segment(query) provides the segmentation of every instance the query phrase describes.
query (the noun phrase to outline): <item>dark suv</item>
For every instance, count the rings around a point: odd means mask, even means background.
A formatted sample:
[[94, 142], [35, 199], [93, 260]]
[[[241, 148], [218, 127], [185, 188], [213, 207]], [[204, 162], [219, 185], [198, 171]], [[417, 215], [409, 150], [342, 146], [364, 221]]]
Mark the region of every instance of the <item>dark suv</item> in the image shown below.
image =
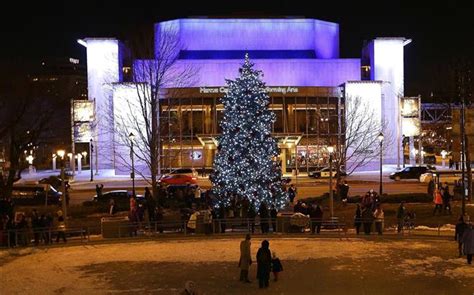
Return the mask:
[[390, 179], [397, 181], [403, 179], [416, 179], [418, 180], [422, 174], [429, 172], [434, 169], [434, 167], [424, 166], [414, 166], [410, 167], [407, 167], [400, 171], [390, 174]]

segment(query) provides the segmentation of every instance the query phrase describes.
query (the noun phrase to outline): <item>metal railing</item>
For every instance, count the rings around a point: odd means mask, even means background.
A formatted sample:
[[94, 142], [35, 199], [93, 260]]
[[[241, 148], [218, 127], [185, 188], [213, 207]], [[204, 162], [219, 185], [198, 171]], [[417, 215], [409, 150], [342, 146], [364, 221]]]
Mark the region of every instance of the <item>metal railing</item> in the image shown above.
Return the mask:
[[[215, 219], [207, 221], [199, 219], [194, 222], [187, 220], [171, 220], [131, 222], [124, 218], [104, 218], [99, 226], [70, 227], [63, 229], [50, 227], [44, 228], [9, 229], [0, 231], [0, 247], [19, 247], [33, 245], [52, 245], [55, 240], [57, 244], [63, 241], [85, 243], [94, 240], [104, 240], [112, 238], [131, 238], [138, 237], [151, 238], [166, 235], [170, 236], [177, 235], [226, 235], [250, 233], [289, 235], [296, 234], [315, 234], [328, 233], [337, 234], [338, 237], [347, 236], [348, 228], [355, 228], [356, 223], [360, 223], [360, 234], [364, 234], [364, 225], [370, 227], [370, 233], [376, 233], [374, 226], [377, 220], [373, 219], [357, 219], [348, 224], [344, 219], [334, 218], [325, 219], [307, 218], [294, 219], [290, 216], [271, 218], [237, 218]], [[413, 226], [403, 223], [399, 235], [413, 235], [415, 221], [411, 220]], [[442, 224], [438, 224], [436, 231], [436, 236], [442, 236]]]

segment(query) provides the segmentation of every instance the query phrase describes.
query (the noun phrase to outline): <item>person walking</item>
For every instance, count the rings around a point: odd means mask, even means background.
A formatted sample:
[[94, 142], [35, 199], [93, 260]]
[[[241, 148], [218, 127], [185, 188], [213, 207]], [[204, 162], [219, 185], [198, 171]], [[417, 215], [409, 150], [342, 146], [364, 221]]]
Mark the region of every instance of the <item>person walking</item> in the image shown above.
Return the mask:
[[293, 204], [294, 200], [295, 199], [297, 194], [297, 190], [295, 186], [293, 185], [295, 184], [291, 184], [289, 188], [288, 189], [288, 196], [290, 200], [290, 203]]
[[224, 205], [225, 204], [220, 204], [218, 211], [218, 216], [220, 224], [220, 231], [221, 233], [225, 233], [226, 229], [226, 209]]
[[360, 231], [361, 223], [362, 225], [362, 219], [361, 208], [359, 204], [357, 204], [357, 207], [355, 212], [354, 221], [354, 225], [356, 232], [357, 235], [359, 235]]
[[465, 230], [469, 228], [468, 224], [465, 221], [465, 219], [463, 215], [462, 214], [459, 218], [457, 225], [456, 223], [455, 231], [454, 240], [458, 242], [458, 245], [459, 257], [462, 257], [463, 253], [463, 235], [465, 231]]
[[340, 190], [341, 200], [344, 207], [346, 205], [348, 200], [349, 186], [347, 183], [347, 181], [345, 181], [340, 185], [339, 192]]
[[399, 208], [397, 210], [397, 232], [400, 233], [403, 229], [405, 219], [406, 215], [406, 209], [404, 205], [404, 201], [401, 201]]
[[62, 238], [64, 243], [66, 243], [67, 242], [65, 233], [66, 229], [66, 226], [64, 218], [63, 213], [60, 209], [57, 213], [58, 228], [57, 232], [56, 243], [59, 243], [60, 238]]
[[384, 213], [380, 204], [377, 204], [376, 209], [374, 212], [375, 224], [376, 231], [377, 231], [379, 235], [382, 235], [384, 222]]
[[96, 185], [96, 189], [97, 199], [100, 200], [102, 199], [103, 191], [103, 189], [104, 185], [102, 184], [99, 186], [97, 183]]
[[256, 211], [254, 206], [253, 203], [250, 203], [248, 213], [247, 213], [249, 225], [250, 228], [248, 229], [250, 230], [253, 235], [255, 231], [255, 223]]
[[40, 241], [41, 234], [42, 230], [40, 217], [36, 209], [33, 209], [31, 219], [32, 228], [34, 237], [34, 245], [37, 246], [39, 245]]
[[194, 234], [197, 228], [197, 221], [199, 213], [200, 212], [196, 211], [191, 214], [187, 223], [187, 227], [189, 232]]
[[274, 276], [274, 280], [275, 282], [278, 281], [278, 277], [280, 272], [284, 270], [283, 269], [280, 259], [277, 257], [276, 252], [273, 252], [272, 254], [272, 258], [271, 262], [272, 266], [272, 271]]
[[452, 214], [451, 210], [450, 199], [451, 201], [451, 196], [449, 191], [449, 187], [447, 182], [445, 182], [443, 187], [442, 188], [442, 194], [443, 210], [443, 214], [449, 213], [447, 214], [451, 215]]
[[154, 222], [156, 219], [155, 213], [156, 211], [156, 203], [150, 190], [147, 186], [145, 189], [145, 195], [144, 195], [146, 202], [146, 207], [147, 209], [149, 222]]
[[276, 208], [275, 205], [272, 205], [272, 207], [270, 211], [271, 222], [272, 226], [273, 233], [277, 232], [276, 223], [278, 213]]
[[269, 227], [269, 214], [267, 206], [265, 202], [262, 202], [260, 205], [258, 212], [260, 217], [260, 222], [262, 235], [268, 233]]
[[257, 264], [257, 278], [259, 281], [259, 288], [266, 288], [269, 286], [269, 282], [272, 260], [271, 253], [269, 247], [269, 243], [267, 240], [263, 240], [261, 246], [261, 247], [258, 251], [256, 256]]
[[316, 233], [319, 234], [321, 229], [323, 216], [323, 212], [318, 203], [317, 205], [312, 207], [310, 210], [309, 214], [311, 219], [311, 231], [313, 235], [316, 231]]
[[433, 201], [435, 205], [433, 212], [433, 216], [435, 215], [438, 210], [440, 215], [442, 212], [442, 208], [443, 202], [442, 195], [440, 191], [437, 186], [436, 186], [433, 192]]
[[240, 281], [244, 282], [249, 283], [251, 282], [248, 277], [249, 270], [251, 263], [252, 265], [251, 252], [251, 238], [250, 234], [246, 234], [245, 240], [241, 241], [240, 246], [240, 254], [239, 265], [238, 263], [240, 270]]
[[370, 235], [371, 231], [372, 221], [373, 223], [373, 215], [372, 211], [370, 207], [364, 207], [364, 209], [362, 211], [363, 226], [364, 232], [366, 235]]
[[468, 226], [464, 231], [462, 240], [463, 246], [463, 251], [467, 258], [467, 262], [468, 264], [472, 264], [472, 260], [474, 253], [474, 229], [472, 225], [468, 225]]

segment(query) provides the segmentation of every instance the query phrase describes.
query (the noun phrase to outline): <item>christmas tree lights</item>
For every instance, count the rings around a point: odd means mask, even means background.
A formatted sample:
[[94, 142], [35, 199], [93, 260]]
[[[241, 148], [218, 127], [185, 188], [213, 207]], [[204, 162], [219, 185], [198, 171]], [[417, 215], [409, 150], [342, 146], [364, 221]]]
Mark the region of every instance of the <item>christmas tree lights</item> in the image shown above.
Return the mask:
[[229, 206], [231, 197], [236, 196], [248, 199], [258, 209], [263, 201], [269, 206], [275, 205], [276, 209], [284, 207], [287, 201], [287, 193], [282, 189], [281, 180], [282, 175], [280, 166], [275, 159], [279, 153], [276, 141], [271, 135], [272, 124], [276, 118], [275, 114], [269, 110], [269, 97], [265, 90], [265, 83], [261, 81], [262, 72], [254, 69], [246, 53], [244, 65], [239, 69], [240, 75], [234, 80], [227, 80], [228, 91], [221, 101], [224, 106], [223, 117], [220, 123], [222, 133], [218, 140], [217, 154], [214, 160], [214, 171], [210, 177], [213, 185], [213, 191], [222, 205]]

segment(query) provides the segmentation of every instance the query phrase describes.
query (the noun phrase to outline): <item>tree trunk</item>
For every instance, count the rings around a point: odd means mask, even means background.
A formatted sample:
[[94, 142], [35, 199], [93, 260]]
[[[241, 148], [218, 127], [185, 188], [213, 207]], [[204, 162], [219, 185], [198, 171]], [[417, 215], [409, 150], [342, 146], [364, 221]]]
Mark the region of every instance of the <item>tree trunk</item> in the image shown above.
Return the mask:
[[472, 199], [472, 176], [471, 161], [469, 149], [468, 136], [465, 136], [465, 158], [467, 178], [468, 182], [467, 183], [468, 197], [471, 202]]
[[158, 137], [159, 139], [158, 112], [159, 105], [158, 102], [158, 94], [156, 93], [151, 100], [151, 133], [150, 148], [151, 176], [153, 197], [156, 202], [158, 194], [157, 181], [157, 177], [159, 172], [158, 170], [160, 157], [159, 156], [159, 142]]

